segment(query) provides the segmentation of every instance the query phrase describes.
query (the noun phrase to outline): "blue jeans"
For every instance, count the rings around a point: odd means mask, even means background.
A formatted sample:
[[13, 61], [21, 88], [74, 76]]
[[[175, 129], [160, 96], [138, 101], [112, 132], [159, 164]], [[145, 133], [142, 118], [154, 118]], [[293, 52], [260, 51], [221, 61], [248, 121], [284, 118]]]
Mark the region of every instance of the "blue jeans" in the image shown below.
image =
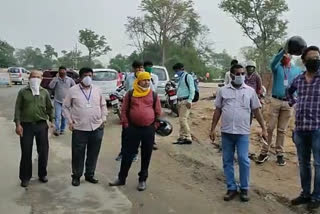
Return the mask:
[[[300, 177], [302, 189], [302, 195], [306, 197], [311, 197], [316, 200], [320, 200], [320, 130], [316, 130], [314, 131], [295, 131], [293, 136], [293, 140], [296, 146], [299, 163], [300, 173]], [[314, 165], [315, 174], [314, 179], [314, 190], [311, 195], [311, 180], [312, 176], [311, 163], [311, 152], [313, 153]]]
[[55, 115], [55, 128], [57, 132], [64, 132], [66, 125], [67, 122], [65, 118], [63, 117], [62, 112], [62, 103], [60, 103], [56, 101], [54, 101]]
[[237, 154], [239, 166], [240, 182], [240, 189], [247, 190], [249, 189], [250, 165], [250, 161], [248, 157], [249, 147], [249, 135], [241, 135], [222, 133], [222, 142], [223, 162], [224, 174], [226, 178], [227, 188], [229, 190], [233, 190], [233, 191], [237, 190], [237, 185], [235, 180], [234, 171], [234, 157], [235, 149], [237, 149]]

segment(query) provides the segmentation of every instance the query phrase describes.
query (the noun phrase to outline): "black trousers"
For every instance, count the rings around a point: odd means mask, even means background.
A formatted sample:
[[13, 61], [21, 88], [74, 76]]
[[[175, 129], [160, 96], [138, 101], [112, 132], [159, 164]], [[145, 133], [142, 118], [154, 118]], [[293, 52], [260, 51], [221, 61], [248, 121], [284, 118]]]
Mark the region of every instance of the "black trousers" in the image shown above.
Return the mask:
[[36, 123], [20, 123], [23, 128], [23, 135], [20, 139], [21, 153], [20, 169], [19, 176], [20, 180], [30, 180], [32, 176], [32, 151], [34, 138], [35, 136], [38, 156], [38, 174], [39, 178], [47, 176], [47, 167], [49, 147], [48, 136], [48, 126], [46, 121], [40, 121]]
[[146, 127], [136, 127], [130, 125], [125, 131], [127, 139], [123, 144], [123, 150], [120, 171], [118, 176], [120, 181], [125, 181], [128, 175], [133, 159], [133, 157], [138, 149], [141, 142], [141, 169], [139, 173], [139, 181], [146, 181], [148, 176], [148, 170], [150, 162], [153, 149], [153, 146], [155, 138], [155, 129], [153, 125]]
[[[104, 132], [104, 127], [102, 126], [97, 129], [93, 131], [86, 131], [74, 130], [72, 133], [72, 178], [79, 178], [83, 175], [84, 167], [84, 161], [85, 163], [86, 170], [85, 173], [85, 177], [93, 177], [95, 173], [96, 166], [99, 154]], [[85, 156], [87, 157], [85, 161]], [[86, 155], [85, 154], [86, 151]]]

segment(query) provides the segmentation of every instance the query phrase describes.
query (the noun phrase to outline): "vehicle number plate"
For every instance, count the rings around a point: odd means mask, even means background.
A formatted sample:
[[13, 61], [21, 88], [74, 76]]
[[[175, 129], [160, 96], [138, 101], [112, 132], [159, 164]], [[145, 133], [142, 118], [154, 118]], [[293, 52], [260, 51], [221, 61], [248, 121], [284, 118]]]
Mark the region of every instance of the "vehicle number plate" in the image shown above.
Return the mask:
[[119, 100], [117, 99], [110, 102], [112, 103], [110, 104], [114, 105], [119, 103]]
[[173, 96], [172, 97], [171, 95], [170, 100], [176, 100], [177, 99], [177, 95]]

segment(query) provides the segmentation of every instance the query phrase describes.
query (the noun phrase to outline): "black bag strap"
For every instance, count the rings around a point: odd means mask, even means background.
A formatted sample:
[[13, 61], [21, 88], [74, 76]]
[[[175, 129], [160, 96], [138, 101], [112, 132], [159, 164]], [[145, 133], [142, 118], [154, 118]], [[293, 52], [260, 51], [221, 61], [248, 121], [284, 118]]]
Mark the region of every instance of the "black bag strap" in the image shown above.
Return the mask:
[[185, 82], [187, 87], [188, 87], [190, 93], [190, 89], [187, 77], [188, 77], [189, 74], [186, 74], [185, 77]]

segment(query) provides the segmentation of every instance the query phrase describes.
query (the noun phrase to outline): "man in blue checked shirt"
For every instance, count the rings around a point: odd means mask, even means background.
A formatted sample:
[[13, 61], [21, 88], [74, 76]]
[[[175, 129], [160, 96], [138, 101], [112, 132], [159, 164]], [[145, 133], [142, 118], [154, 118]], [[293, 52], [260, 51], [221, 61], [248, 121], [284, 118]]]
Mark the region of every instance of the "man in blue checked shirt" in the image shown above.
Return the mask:
[[[318, 47], [315, 46], [311, 46], [306, 49], [301, 57], [306, 69], [304, 73], [295, 78], [293, 82], [287, 91], [287, 96], [289, 100], [289, 105], [291, 106], [295, 105], [296, 113], [296, 127], [294, 133], [293, 139], [297, 149], [297, 154], [299, 162], [300, 176], [302, 190], [301, 195], [291, 201], [292, 205], [308, 204], [308, 209], [317, 209], [320, 205], [320, 69], [320, 51]], [[311, 183], [312, 173], [310, 161], [311, 157], [311, 152], [313, 153], [314, 167], [315, 172], [314, 175], [314, 180], [313, 191], [311, 194]], [[297, 96], [295, 99], [295, 92]]]

